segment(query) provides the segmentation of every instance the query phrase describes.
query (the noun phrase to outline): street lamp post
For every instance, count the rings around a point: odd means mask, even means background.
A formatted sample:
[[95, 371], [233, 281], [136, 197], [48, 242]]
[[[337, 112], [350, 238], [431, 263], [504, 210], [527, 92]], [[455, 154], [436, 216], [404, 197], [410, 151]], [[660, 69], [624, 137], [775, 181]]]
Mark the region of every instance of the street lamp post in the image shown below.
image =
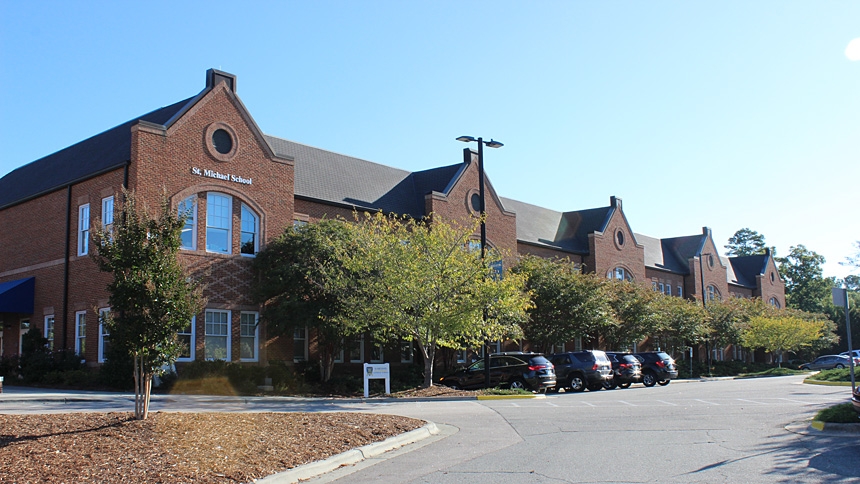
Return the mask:
[[[707, 309], [706, 301], [707, 297], [704, 279], [704, 272], [702, 259], [706, 256], [713, 257], [712, 253], [704, 253], [699, 255], [700, 273], [700, 278], [702, 294], [702, 299], [703, 309]], [[706, 341], [706, 347], [708, 371], [708, 376], [711, 377], [711, 366], [710, 343], [710, 337]], [[710, 267], [710, 261], [709, 264]]]
[[[484, 169], [483, 164], [483, 146], [485, 145], [491, 148], [500, 148], [504, 144], [492, 139], [487, 142], [483, 141], [482, 137], [462, 136], [455, 139], [464, 142], [477, 142], [478, 146], [479, 197], [480, 227], [480, 236], [481, 258], [483, 263], [486, 252], [486, 218], [485, 195]], [[485, 383], [488, 388], [490, 384], [490, 359], [489, 355], [490, 349], [490, 344], [488, 340], [484, 341], [484, 361]], [[486, 315], [484, 314], [484, 320]]]

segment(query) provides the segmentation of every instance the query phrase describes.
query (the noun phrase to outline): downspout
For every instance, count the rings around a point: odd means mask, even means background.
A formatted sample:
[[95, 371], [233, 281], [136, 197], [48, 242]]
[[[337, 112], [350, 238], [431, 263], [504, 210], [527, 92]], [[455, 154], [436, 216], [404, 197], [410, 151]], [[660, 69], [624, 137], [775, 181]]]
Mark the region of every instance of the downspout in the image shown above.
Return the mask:
[[[64, 268], [63, 295], [62, 340], [62, 350], [67, 349], [68, 317], [69, 283], [70, 265], [70, 252], [71, 224], [71, 209], [72, 185], [67, 185], [67, 206], [66, 229], [66, 240], [65, 245]], [[55, 322], [55, 331], [56, 329], [56, 320]]]

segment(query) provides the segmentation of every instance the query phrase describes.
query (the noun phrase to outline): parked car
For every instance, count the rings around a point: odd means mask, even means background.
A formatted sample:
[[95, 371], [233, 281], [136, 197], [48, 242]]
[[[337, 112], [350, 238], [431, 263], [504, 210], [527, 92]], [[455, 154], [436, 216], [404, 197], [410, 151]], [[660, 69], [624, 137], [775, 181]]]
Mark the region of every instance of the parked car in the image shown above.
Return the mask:
[[848, 356], [838, 355], [824, 355], [817, 357], [814, 361], [802, 364], [799, 368], [802, 370], [820, 370], [849, 367], [851, 363]]
[[606, 356], [611, 362], [613, 373], [613, 378], [603, 383], [604, 389], [627, 388], [633, 383], [641, 381], [642, 374], [641, 369], [641, 364], [637, 358], [631, 354], [614, 352], [606, 352]]
[[[556, 385], [556, 375], [552, 363], [540, 353], [508, 352], [490, 355], [490, 387], [500, 386], [515, 389], [519, 388], [542, 392]], [[486, 387], [486, 383], [483, 358], [470, 365], [442, 378], [440, 383], [449, 387], [459, 389], [473, 389]]]
[[[852, 350], [850, 353], [853, 356], [854, 360], [854, 365], [856, 366], [860, 365], [860, 350]], [[840, 353], [840, 355], [845, 356], [849, 356], [849, 351], [844, 352]]]
[[668, 385], [672, 379], [678, 378], [678, 371], [675, 365], [675, 361], [667, 353], [660, 351], [656, 352], [647, 352], [635, 353], [634, 355], [640, 362], [642, 366], [642, 376], [641, 381], [647, 387], [652, 387], [656, 384], [663, 386]]
[[852, 399], [853, 409], [854, 407], [855, 412], [860, 413], [860, 387], [856, 387]]
[[576, 392], [580, 392], [587, 388], [592, 391], [602, 390], [604, 382], [611, 380], [613, 375], [611, 363], [602, 350], [584, 350], [554, 354], [549, 357], [555, 367], [557, 382], [556, 389], [565, 388]]

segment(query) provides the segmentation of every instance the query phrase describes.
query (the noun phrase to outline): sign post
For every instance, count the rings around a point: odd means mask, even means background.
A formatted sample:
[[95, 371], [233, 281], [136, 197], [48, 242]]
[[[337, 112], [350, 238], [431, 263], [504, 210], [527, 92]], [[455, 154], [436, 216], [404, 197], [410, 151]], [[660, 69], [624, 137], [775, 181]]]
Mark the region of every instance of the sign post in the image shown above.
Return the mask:
[[389, 365], [388, 363], [380, 364], [374, 364], [364, 363], [364, 398], [369, 398], [369, 380], [374, 379], [385, 379], [385, 393], [390, 396], [390, 376]]
[[854, 394], [856, 386], [855, 384], [854, 357], [852, 341], [850, 318], [848, 293], [847, 289], [841, 288], [833, 288], [832, 291], [834, 305], [843, 307], [845, 312], [846, 330], [849, 358], [849, 364], [851, 381], [852, 395]]

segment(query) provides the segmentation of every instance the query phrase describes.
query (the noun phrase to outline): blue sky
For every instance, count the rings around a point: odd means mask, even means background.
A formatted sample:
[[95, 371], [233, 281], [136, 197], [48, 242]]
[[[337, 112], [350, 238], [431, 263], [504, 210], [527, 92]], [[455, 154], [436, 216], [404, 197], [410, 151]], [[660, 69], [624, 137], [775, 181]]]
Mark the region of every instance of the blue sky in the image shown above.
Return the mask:
[[603, 2], [417, 1], [129, 2], [0, 1], [0, 144], [0, 175], [156, 108], [193, 96], [204, 87], [205, 70], [212, 67], [238, 75], [238, 94], [265, 133], [403, 169], [418, 170], [461, 162], [460, 134], [500, 139], [506, 146], [484, 153], [488, 176], [500, 195], [562, 211], [607, 206], [611, 195], [620, 197], [633, 230], [654, 237], [693, 235], [710, 226], [719, 248], [742, 226], [761, 232], [781, 256], [800, 243], [826, 257], [825, 275], [843, 277], [849, 270], [840, 265], [860, 238], [860, 59], [859, 35], [860, 1]]

